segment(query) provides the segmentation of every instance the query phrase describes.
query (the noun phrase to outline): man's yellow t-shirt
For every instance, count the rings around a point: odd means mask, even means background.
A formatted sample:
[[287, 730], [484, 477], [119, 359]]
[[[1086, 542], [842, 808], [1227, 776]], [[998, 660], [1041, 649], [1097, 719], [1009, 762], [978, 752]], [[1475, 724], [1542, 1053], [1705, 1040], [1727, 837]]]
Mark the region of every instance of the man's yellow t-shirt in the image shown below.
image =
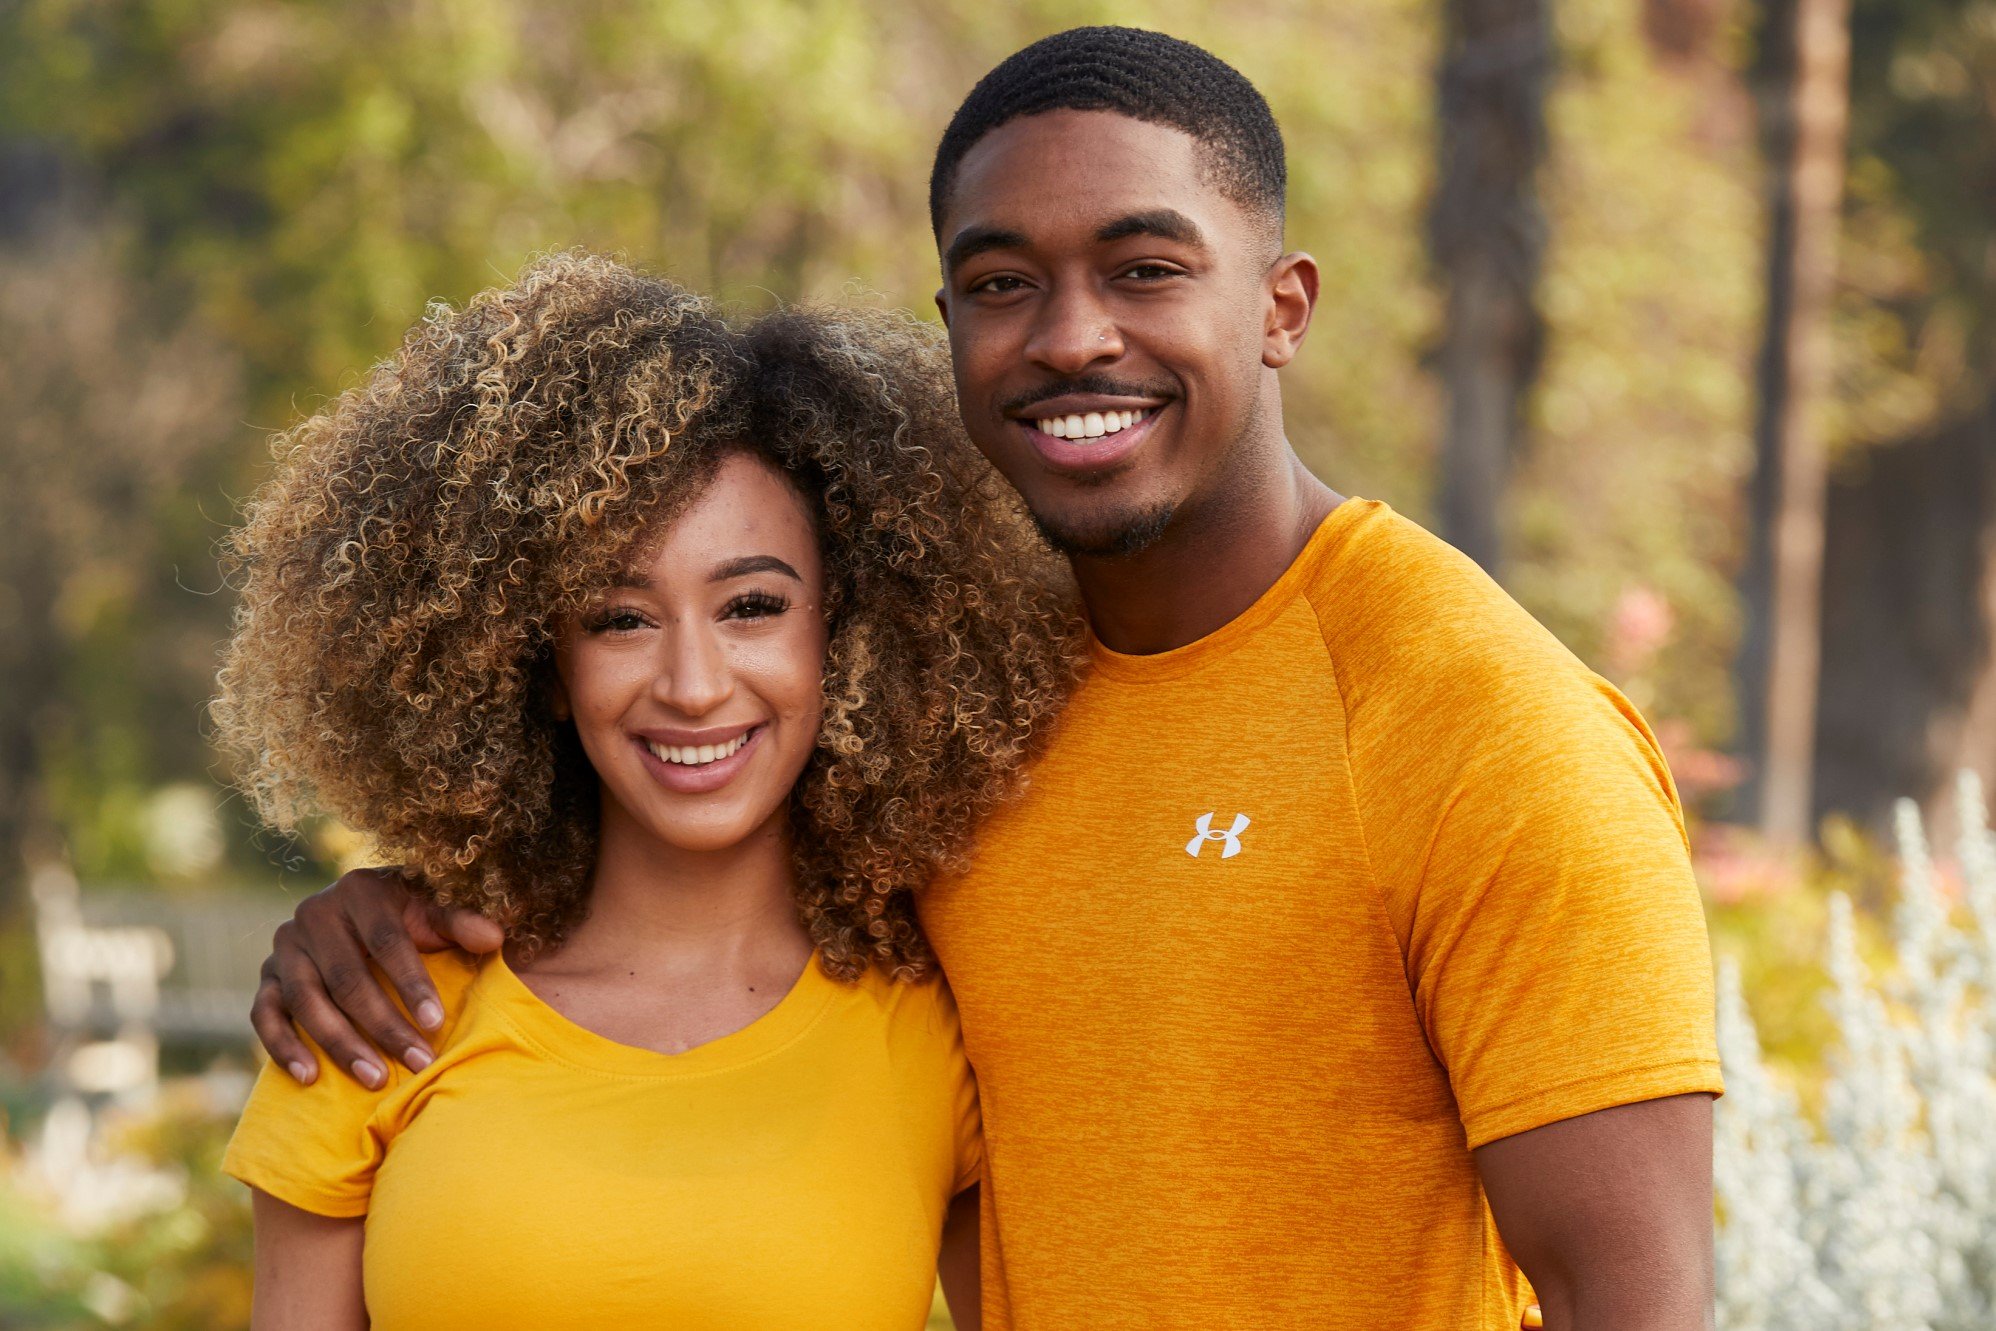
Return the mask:
[[399, 1068], [379, 1093], [335, 1074], [306, 1089], [272, 1066], [262, 1073], [223, 1162], [227, 1173], [294, 1205], [324, 1216], [365, 1216], [364, 1291], [373, 1328], [662, 1327], [710, 1331], [919, 1331], [928, 1316], [947, 1199], [974, 1181], [979, 1165], [977, 1104], [948, 990], [939, 983], [894, 984], [874, 972], [852, 986], [830, 980], [813, 960], [778, 1006], [744, 1029], [676, 1056], [622, 1045], [571, 1023], [529, 990], [500, 958], [448, 953], [426, 958], [448, 1015], [433, 1064], [417, 1075]]
[[1515, 1329], [1528, 1293], [1492, 1222], [1470, 1152], [1491, 1140], [1622, 1103], [1719, 1088], [1708, 946], [1674, 789], [1654, 740], [1637, 714], [1459, 554], [1381, 504], [1350, 499], [1331, 514], [1284, 577], [1234, 622], [1184, 649], [1138, 658], [1102, 650], [1026, 793], [984, 828], [968, 869], [921, 898], [922, 916], [955, 992], [983, 1103], [986, 1331], [1347, 1327]]

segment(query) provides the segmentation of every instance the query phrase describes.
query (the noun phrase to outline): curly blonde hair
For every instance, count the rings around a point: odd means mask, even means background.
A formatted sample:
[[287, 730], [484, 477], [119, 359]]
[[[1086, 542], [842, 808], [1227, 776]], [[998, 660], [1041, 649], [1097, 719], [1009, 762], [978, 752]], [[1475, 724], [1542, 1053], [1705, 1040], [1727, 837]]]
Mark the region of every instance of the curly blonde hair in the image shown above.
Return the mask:
[[963, 854], [972, 828], [1013, 785], [1072, 688], [1080, 659], [1080, 621], [1055, 563], [956, 420], [946, 353], [934, 331], [909, 317], [791, 309], [734, 329], [707, 300], [603, 258], [571, 252], [535, 262], [514, 285], [481, 293], [461, 311], [438, 305], [365, 381], [275, 440], [275, 472], [252, 498], [225, 551], [242, 590], [212, 709], [219, 743], [260, 815], [280, 829], [322, 812], [371, 834], [433, 901], [480, 909], [530, 951], [558, 944], [584, 911], [596, 847], [599, 784], [569, 723], [555, 720], [547, 694], [556, 635], [734, 451], [773, 460], [814, 503], [825, 558], [830, 635], [822, 732], [791, 798], [800, 913], [830, 974], [852, 980], [871, 965], [914, 978], [933, 964], [912, 912], [911, 892]]

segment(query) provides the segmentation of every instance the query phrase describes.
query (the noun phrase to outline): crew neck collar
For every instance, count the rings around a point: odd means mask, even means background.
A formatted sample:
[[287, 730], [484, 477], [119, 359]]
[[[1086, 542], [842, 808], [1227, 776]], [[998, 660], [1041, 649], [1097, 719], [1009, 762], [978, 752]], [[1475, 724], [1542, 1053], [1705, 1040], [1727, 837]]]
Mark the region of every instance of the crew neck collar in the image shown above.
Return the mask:
[[1087, 636], [1092, 674], [1134, 682], [1150, 682], [1174, 678], [1235, 650], [1278, 617], [1297, 595], [1345, 530], [1377, 503], [1348, 496], [1325, 516], [1289, 567], [1251, 605], [1227, 623], [1191, 643], [1159, 653], [1137, 654], [1117, 652], [1101, 643], [1090, 626]]

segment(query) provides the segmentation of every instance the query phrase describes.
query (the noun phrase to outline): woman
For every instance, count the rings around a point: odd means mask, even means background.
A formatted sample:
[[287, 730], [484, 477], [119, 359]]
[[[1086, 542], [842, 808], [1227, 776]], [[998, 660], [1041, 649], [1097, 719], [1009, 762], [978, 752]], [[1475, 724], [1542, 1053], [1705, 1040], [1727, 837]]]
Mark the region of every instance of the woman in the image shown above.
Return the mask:
[[1020, 525], [956, 431], [945, 365], [933, 340], [907, 321], [778, 314], [739, 334], [696, 297], [598, 258], [561, 255], [459, 312], [435, 311], [368, 380], [280, 440], [279, 464], [234, 541], [245, 591], [215, 707], [220, 734], [261, 814], [279, 828], [321, 811], [369, 833], [441, 902], [475, 906], [507, 929], [501, 953], [428, 959], [446, 1010], [429, 1066], [383, 1073], [374, 1091], [335, 1077], [310, 1090], [266, 1067], [223, 1166], [256, 1189], [258, 1326], [592, 1326], [916, 1328], [924, 1323], [938, 1262], [960, 1325], [975, 1325], [977, 1111], [952, 1007], [917, 928], [908, 897], [1003, 792], [1069, 690], [1078, 627]]

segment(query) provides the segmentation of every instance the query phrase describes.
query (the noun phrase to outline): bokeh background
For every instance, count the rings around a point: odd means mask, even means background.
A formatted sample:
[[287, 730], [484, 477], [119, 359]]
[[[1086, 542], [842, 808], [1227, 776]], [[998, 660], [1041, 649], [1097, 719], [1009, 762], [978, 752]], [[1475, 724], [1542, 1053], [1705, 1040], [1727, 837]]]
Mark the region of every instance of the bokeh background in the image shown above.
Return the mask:
[[213, 1165], [254, 1061], [242, 1012], [271, 925], [365, 848], [335, 825], [285, 839], [257, 831], [204, 742], [203, 707], [232, 600], [213, 553], [279, 430], [352, 383], [436, 298], [457, 303], [551, 247], [608, 249], [750, 310], [801, 299], [929, 308], [937, 272], [924, 209], [929, 153], [953, 106], [990, 64], [1042, 33], [1090, 20], [1163, 28], [1219, 52], [1265, 91], [1290, 145], [1290, 244], [1316, 254], [1326, 278], [1312, 339], [1285, 381], [1291, 439], [1336, 489], [1386, 500], [1459, 542], [1656, 723], [1689, 803], [1717, 948], [1738, 961], [1773, 1064], [1808, 1097], [1829, 1031], [1819, 958], [1830, 889], [1854, 892], [1863, 929], [1893, 900], [1895, 872], [1879, 841], [1896, 795], [1929, 804], [1946, 845], [1952, 773], [1996, 764], [1996, 410], [1990, 402], [1996, 278], [1996, 0], [1393, 0], [991, 4], [983, 0], [14, 0], [0, 7], [0, 1133], [0, 1326], [246, 1326], [247, 1203]]

